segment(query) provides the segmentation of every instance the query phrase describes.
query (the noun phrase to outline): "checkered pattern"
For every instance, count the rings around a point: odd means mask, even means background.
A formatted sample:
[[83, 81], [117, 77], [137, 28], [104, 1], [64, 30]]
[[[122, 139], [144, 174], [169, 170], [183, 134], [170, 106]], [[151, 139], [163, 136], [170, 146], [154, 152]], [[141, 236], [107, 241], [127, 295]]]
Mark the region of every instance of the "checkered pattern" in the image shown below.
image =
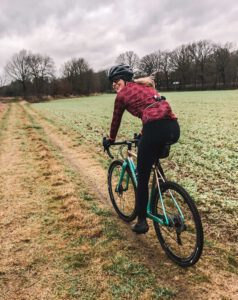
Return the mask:
[[[177, 119], [172, 111], [170, 106], [167, 101], [156, 102], [153, 95], [158, 95], [157, 91], [153, 88], [131, 82], [129, 82], [117, 95], [115, 100], [114, 111], [111, 126], [110, 135], [110, 139], [115, 140], [121, 121], [122, 116], [125, 110], [129, 111], [132, 115], [141, 119], [143, 124], [145, 124], [148, 122], [161, 119]], [[147, 107], [153, 103], [153, 106]]]

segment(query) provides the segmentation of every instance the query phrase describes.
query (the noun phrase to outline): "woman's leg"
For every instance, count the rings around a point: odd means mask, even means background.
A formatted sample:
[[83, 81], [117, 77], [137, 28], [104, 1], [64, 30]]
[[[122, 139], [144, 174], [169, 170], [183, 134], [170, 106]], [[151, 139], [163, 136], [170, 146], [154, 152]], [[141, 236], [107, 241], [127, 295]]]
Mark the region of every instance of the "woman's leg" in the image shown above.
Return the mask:
[[137, 224], [133, 227], [133, 231], [140, 233], [144, 233], [148, 231], [148, 225], [146, 221], [146, 212], [149, 194], [148, 187], [149, 179], [152, 167], [155, 161], [162, 146], [169, 142], [175, 143], [179, 138], [179, 126], [176, 121], [166, 120], [161, 121], [152, 122], [144, 126], [143, 130], [143, 134], [138, 148], [137, 165], [138, 176], [137, 199], [136, 203], [137, 207], [138, 220]]
[[154, 148], [154, 145], [150, 143], [150, 139], [148, 139], [148, 136], [143, 134], [143, 136], [140, 142], [138, 149], [137, 163], [138, 179], [137, 195], [136, 204], [138, 219], [137, 223], [131, 229], [137, 233], [146, 233], [149, 229], [148, 222], [147, 224], [146, 218], [148, 198], [148, 184], [152, 166], [156, 158], [157, 152]]
[[145, 219], [146, 217], [146, 211], [148, 200], [149, 193], [148, 192], [148, 184], [152, 166], [156, 158], [157, 152], [157, 147], [154, 151], [154, 145], [150, 142], [148, 138], [144, 137], [142, 137], [140, 144], [139, 143], [137, 162], [138, 179], [137, 198], [137, 210], [138, 218], [141, 219]]

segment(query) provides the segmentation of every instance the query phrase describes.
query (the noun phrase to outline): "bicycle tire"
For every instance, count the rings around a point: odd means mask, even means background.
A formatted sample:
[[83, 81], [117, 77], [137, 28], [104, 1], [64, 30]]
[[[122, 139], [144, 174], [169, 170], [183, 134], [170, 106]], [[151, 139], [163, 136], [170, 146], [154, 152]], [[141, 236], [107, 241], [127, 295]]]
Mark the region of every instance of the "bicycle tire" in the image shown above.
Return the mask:
[[[153, 222], [157, 237], [161, 245], [167, 256], [179, 265], [183, 267], [188, 267], [194, 265], [199, 259], [202, 253], [204, 240], [202, 222], [199, 213], [195, 204], [191, 197], [185, 189], [176, 183], [168, 181], [160, 184], [161, 192], [165, 207], [169, 217], [175, 223], [168, 226], [162, 225], [155, 221]], [[159, 200], [158, 188], [152, 202], [152, 211], [154, 215], [162, 214], [163, 216], [162, 207]], [[183, 221], [178, 209], [174, 204], [173, 199], [175, 197], [184, 216], [185, 220]], [[191, 250], [184, 243], [186, 241], [191, 244]], [[179, 249], [179, 251], [175, 250], [176, 245]], [[193, 241], [191, 241], [191, 237], [193, 237]], [[172, 192], [173, 198], [171, 195]]]
[[[124, 161], [119, 160], [115, 160], [110, 164], [108, 172], [108, 188], [111, 202], [115, 210], [120, 218], [124, 221], [129, 222], [133, 221], [136, 217], [136, 185], [134, 181], [129, 167], [126, 168], [124, 176], [123, 181], [117, 192], [116, 190], [118, 181], [120, 177], [120, 172]], [[128, 186], [130, 189], [124, 191], [123, 184], [125, 188], [125, 179], [128, 178], [129, 182]], [[117, 170], [117, 175], [116, 173]]]

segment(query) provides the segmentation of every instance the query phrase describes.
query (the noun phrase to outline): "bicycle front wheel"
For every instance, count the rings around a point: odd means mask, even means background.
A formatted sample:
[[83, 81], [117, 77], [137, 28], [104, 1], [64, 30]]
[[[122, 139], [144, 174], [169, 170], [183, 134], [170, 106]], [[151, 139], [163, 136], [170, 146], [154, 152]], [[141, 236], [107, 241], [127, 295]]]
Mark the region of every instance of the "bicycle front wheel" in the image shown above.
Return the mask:
[[[170, 182], [166, 182], [160, 184], [161, 193], [164, 207], [169, 221], [169, 225], [161, 225], [157, 222], [154, 221], [154, 227], [158, 238], [163, 249], [170, 258], [182, 267], [186, 267], [194, 265], [201, 256], [203, 248], [203, 229], [199, 213], [194, 202], [186, 190], [176, 183]], [[152, 203], [152, 213], [161, 217], [161, 216], [165, 219], [160, 196], [157, 189], [154, 199]]]
[[131, 173], [129, 167], [126, 168], [124, 173], [122, 168], [123, 162], [120, 160], [116, 160], [111, 163], [109, 168], [108, 175], [108, 187], [110, 198], [114, 208], [121, 219], [127, 222], [133, 221], [136, 217], [136, 186]]

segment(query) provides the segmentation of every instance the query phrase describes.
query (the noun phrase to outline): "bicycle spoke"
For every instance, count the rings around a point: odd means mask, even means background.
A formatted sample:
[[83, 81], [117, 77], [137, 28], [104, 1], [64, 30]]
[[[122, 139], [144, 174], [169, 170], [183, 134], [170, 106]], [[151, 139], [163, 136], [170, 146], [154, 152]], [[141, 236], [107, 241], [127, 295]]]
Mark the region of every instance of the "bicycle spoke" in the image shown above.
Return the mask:
[[109, 190], [110, 198], [115, 209], [119, 216], [126, 221], [130, 221], [134, 219], [136, 215], [135, 214], [135, 185], [133, 181], [132, 177], [128, 169], [123, 170], [123, 178], [121, 178], [122, 174], [122, 161], [114, 161], [111, 166], [109, 170], [110, 170], [109, 183]]
[[[203, 233], [200, 219], [195, 206], [190, 197], [183, 188], [174, 183], [168, 182], [161, 185], [162, 196], [161, 200], [158, 193], [155, 198], [154, 211], [155, 214], [164, 215], [162, 207], [164, 208], [170, 225], [161, 225], [155, 221], [154, 224], [155, 229], [162, 246], [167, 254], [175, 261], [181, 265], [186, 266], [194, 264], [201, 255], [203, 243]], [[163, 201], [163, 206], [162, 205], [161, 201]]]
[[162, 230], [166, 232], [166, 235], [170, 236], [172, 240], [174, 240], [176, 243], [176, 240], [172, 235], [170, 231], [168, 230], [166, 226], [162, 226], [161, 229]]

